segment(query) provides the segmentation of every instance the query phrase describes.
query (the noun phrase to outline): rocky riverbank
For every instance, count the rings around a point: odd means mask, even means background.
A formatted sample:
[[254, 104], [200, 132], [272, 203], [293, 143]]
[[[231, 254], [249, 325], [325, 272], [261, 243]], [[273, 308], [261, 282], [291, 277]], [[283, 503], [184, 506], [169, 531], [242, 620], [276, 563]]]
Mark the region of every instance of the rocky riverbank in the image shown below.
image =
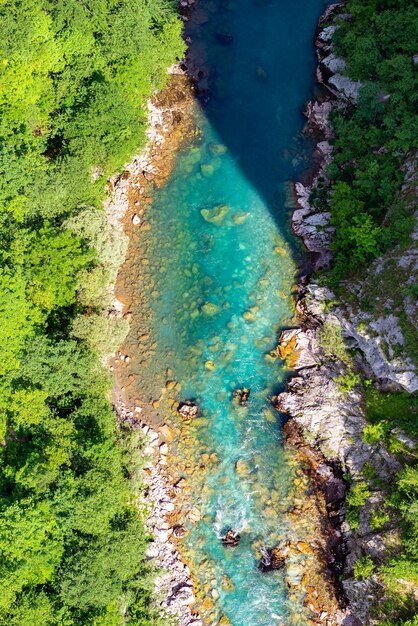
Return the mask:
[[[322, 524], [333, 529], [324, 560], [324, 577], [333, 574], [341, 610], [333, 616], [336, 624], [358, 626], [376, 623], [371, 616], [371, 608], [383, 592], [378, 576], [372, 574], [364, 580], [354, 580], [352, 567], [361, 557], [370, 557], [375, 565], [382, 564], [389, 552], [395, 553], [399, 542], [399, 519], [394, 511], [377, 531], [372, 522], [372, 514], [383, 502], [385, 491], [401, 467], [397, 458], [389, 453], [382, 442], [366, 443], [362, 432], [366, 425], [364, 402], [358, 372], [362, 372], [380, 389], [415, 391], [418, 387], [416, 368], [407, 350], [394, 305], [388, 296], [380, 298], [382, 315], [361, 312], [350, 303], [373, 284], [383, 284], [389, 267], [395, 263], [407, 285], [417, 273], [416, 249], [412, 244], [410, 249], [401, 253], [394, 252], [378, 260], [369, 268], [367, 280], [361, 285], [346, 285], [351, 298], [342, 303], [329, 289], [316, 285], [310, 277], [302, 276], [296, 298], [295, 328], [283, 332], [280, 338], [279, 353], [298, 374], [289, 383], [286, 391], [275, 398], [276, 408], [290, 417], [284, 429], [287, 443], [296, 446], [309, 460], [309, 469], [318, 492], [325, 495], [327, 503]], [[355, 104], [360, 86], [344, 75], [345, 62], [335, 55], [332, 42], [338, 13], [343, 19], [343, 5], [330, 5], [320, 20], [315, 40], [318, 59], [317, 80], [319, 87], [316, 99], [307, 104], [304, 112], [307, 118], [305, 132], [317, 141], [315, 155], [316, 171], [311, 185], [295, 184], [296, 209], [292, 216], [292, 229], [301, 238], [311, 255], [313, 271], [328, 268], [332, 258], [330, 244], [333, 233], [329, 212], [310, 202], [311, 189], [326, 177], [326, 167], [332, 157], [330, 113], [332, 109]], [[357, 519], [349, 524], [344, 496], [347, 483], [340, 478], [344, 475], [354, 485], [366, 485], [365, 477], [373, 474], [373, 481], [369, 477], [365, 502], [354, 511]], [[403, 193], [406, 197], [416, 185], [416, 175], [408, 161], [405, 166], [405, 181]], [[411, 303], [406, 295], [402, 303], [407, 316], [413, 317]], [[347, 348], [357, 350], [353, 360]], [[319, 455], [323, 462], [312, 461]]]
[[[177, 496], [181, 493], [181, 484], [174, 484], [168, 468], [167, 455], [173, 432], [167, 424], [160, 423], [151, 402], [132, 390], [132, 366], [152, 352], [152, 340], [142, 325], [147, 321], [146, 301], [140, 302], [143, 315], [141, 322], [132, 316], [131, 311], [141, 297], [135, 280], [138, 275], [137, 268], [146, 254], [146, 248], [141, 251], [139, 237], [148, 231], [147, 210], [153, 190], [162, 185], [171, 172], [176, 152], [197, 136], [193, 118], [194, 97], [193, 86], [183, 70], [176, 66], [170, 69], [170, 79], [167, 87], [149, 102], [148, 144], [145, 151], [132, 159], [121, 175], [112, 178], [108, 184], [108, 200], [105, 207], [109, 222], [120, 230], [126, 240], [127, 254], [118, 276], [111, 315], [122, 317], [130, 323], [130, 329], [122, 349], [109, 359], [109, 369], [115, 377], [113, 404], [118, 420], [127, 422], [142, 431], [144, 438], [143, 452], [146, 459], [143, 488], [137, 505], [152, 538], [147, 553], [158, 569], [155, 585], [155, 598], [162, 615], [174, 620], [180, 626], [201, 626], [202, 622], [193, 606], [195, 602], [192, 577], [188, 566], [183, 562], [174, 541], [181, 536], [181, 529], [174, 523]], [[137, 340], [139, 331], [143, 340], [138, 349]]]

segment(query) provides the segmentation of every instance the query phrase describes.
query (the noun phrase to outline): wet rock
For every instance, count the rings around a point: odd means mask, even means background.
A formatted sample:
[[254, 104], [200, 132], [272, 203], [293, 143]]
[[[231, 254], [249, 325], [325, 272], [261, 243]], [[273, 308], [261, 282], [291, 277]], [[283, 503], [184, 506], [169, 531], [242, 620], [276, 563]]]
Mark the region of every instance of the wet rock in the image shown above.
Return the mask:
[[190, 401], [186, 401], [179, 404], [178, 412], [182, 417], [183, 419], [188, 420], [198, 416], [199, 410], [197, 405]]
[[163, 438], [169, 442], [173, 441], [175, 435], [174, 431], [171, 427], [166, 424], [163, 424], [159, 429], [160, 434]]
[[249, 389], [244, 387], [244, 388], [239, 389], [235, 389], [233, 392], [233, 401], [235, 404], [239, 404], [241, 406], [247, 406], [250, 394], [250, 390]]
[[202, 516], [199, 510], [195, 507], [194, 507], [187, 512], [187, 517], [192, 523], [196, 523], [201, 520]]
[[173, 534], [176, 538], [180, 539], [184, 538], [187, 534], [188, 533], [187, 529], [184, 526], [178, 525], [174, 527], [173, 528]]
[[282, 569], [286, 564], [286, 560], [288, 553], [288, 548], [275, 547], [271, 549], [267, 548], [261, 549], [262, 557], [257, 567], [263, 572], [265, 572]]
[[240, 536], [238, 532], [231, 528], [230, 528], [221, 539], [223, 545], [227, 547], [236, 547], [239, 543], [241, 537]]
[[307, 330], [297, 329], [282, 330], [279, 340], [279, 354], [282, 359], [288, 359], [289, 366], [296, 370], [316, 366], [318, 363], [317, 353], [319, 348], [317, 343], [315, 331]]

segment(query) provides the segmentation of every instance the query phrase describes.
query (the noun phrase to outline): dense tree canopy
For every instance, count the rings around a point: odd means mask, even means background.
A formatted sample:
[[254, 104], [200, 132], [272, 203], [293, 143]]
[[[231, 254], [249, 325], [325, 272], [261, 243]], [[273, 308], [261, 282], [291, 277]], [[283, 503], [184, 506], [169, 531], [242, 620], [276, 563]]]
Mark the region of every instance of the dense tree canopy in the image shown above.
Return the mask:
[[398, 199], [404, 175], [400, 169], [408, 154], [416, 148], [418, 129], [416, 112], [418, 93], [418, 67], [414, 62], [418, 37], [418, 8], [415, 2], [396, 0], [351, 0], [345, 4], [350, 18], [340, 20], [334, 36], [337, 53], [346, 60], [348, 75], [362, 83], [357, 105], [350, 105], [335, 112], [332, 119], [335, 132], [333, 161], [328, 170], [330, 183], [320, 182], [312, 197], [313, 202], [329, 204], [336, 233], [333, 243], [335, 260], [332, 272], [334, 287], [344, 277], [396, 244], [407, 245], [414, 221], [411, 207]]
[[150, 606], [150, 571], [144, 556], [147, 539], [141, 522], [131, 504], [137, 492], [138, 456], [125, 454], [140, 445], [134, 433], [125, 430], [122, 438], [108, 399], [109, 382], [98, 358], [113, 349], [124, 330], [103, 314], [110, 301], [109, 283], [114, 280], [124, 252], [118, 234], [107, 225], [101, 204], [105, 180], [144, 144], [147, 98], [165, 83], [167, 67], [182, 56], [181, 24], [173, 4], [164, 0], [6, 0], [0, 4], [0, 414], [1, 418], [0, 475], [0, 623], [14, 626], [110, 626], [158, 624]]

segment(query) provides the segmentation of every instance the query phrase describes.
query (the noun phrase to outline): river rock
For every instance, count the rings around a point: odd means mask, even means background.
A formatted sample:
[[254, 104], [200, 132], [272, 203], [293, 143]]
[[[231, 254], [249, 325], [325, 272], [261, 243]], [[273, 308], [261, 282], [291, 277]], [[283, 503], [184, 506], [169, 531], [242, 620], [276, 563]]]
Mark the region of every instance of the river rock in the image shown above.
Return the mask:
[[223, 545], [227, 547], [236, 547], [239, 543], [241, 537], [240, 536], [238, 532], [231, 528], [230, 528], [221, 539]]
[[244, 388], [239, 389], [235, 389], [233, 392], [233, 401], [235, 404], [239, 404], [241, 406], [247, 406], [250, 394], [250, 390], [249, 389], [244, 387]]
[[266, 572], [281, 569], [285, 566], [288, 553], [289, 549], [287, 548], [276, 547], [271, 549], [261, 549], [262, 557], [258, 565], [258, 567], [261, 571]]
[[218, 314], [220, 310], [219, 306], [211, 302], [207, 302], [202, 305], [201, 309], [204, 314], [210, 317], [212, 317]]
[[179, 404], [178, 412], [182, 417], [184, 419], [188, 420], [198, 416], [199, 410], [197, 405], [190, 401], [186, 401]]
[[217, 225], [221, 225], [225, 217], [229, 211], [229, 205], [223, 204], [211, 209], [201, 209], [200, 213], [205, 221]]

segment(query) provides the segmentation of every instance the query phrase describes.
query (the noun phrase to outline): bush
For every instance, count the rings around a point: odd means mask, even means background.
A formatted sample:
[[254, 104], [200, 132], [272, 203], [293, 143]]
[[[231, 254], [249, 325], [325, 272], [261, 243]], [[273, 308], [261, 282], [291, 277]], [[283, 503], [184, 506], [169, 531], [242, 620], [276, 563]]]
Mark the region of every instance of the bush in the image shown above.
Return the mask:
[[341, 327], [337, 321], [334, 322], [326, 320], [321, 328], [319, 332], [319, 342], [321, 347], [324, 351], [327, 358], [331, 358], [338, 359], [346, 363], [350, 360], [344, 343]]
[[364, 556], [357, 560], [354, 566], [354, 578], [357, 580], [363, 580], [368, 577], [372, 575], [374, 571], [374, 565], [372, 560], [370, 556]]
[[373, 530], [377, 530], [384, 526], [388, 521], [389, 523], [390, 518], [387, 512], [383, 511], [373, 511], [371, 515], [370, 521], [370, 525]]
[[360, 508], [365, 504], [368, 498], [371, 494], [367, 485], [364, 481], [359, 481], [351, 486], [350, 490], [347, 496], [347, 502], [351, 507]]

